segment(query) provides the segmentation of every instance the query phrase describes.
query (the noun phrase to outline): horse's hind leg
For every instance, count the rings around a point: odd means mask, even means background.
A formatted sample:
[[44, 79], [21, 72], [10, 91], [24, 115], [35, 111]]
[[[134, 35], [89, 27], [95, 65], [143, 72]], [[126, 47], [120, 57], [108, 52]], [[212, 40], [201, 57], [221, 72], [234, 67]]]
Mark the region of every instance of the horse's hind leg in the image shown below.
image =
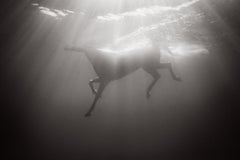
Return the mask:
[[147, 89], [146, 96], [146, 98], [150, 98], [151, 94], [150, 96], [150, 91], [151, 91], [153, 87], [156, 83], [160, 77], [160, 75], [157, 71], [157, 70], [153, 68], [143, 67], [143, 69], [153, 77], [153, 79], [151, 83], [149, 85]]
[[169, 62], [165, 63], [159, 63], [159, 68], [164, 68], [168, 69], [173, 79], [177, 81], [181, 81], [181, 78], [177, 75], [175, 74], [173, 70], [172, 66], [173, 65]]
[[98, 90], [96, 94], [93, 102], [90, 108], [86, 114], [85, 113], [85, 117], [91, 116], [91, 112], [93, 111], [98, 100], [100, 98], [103, 91], [107, 84], [106, 82], [100, 82], [100, 85]]

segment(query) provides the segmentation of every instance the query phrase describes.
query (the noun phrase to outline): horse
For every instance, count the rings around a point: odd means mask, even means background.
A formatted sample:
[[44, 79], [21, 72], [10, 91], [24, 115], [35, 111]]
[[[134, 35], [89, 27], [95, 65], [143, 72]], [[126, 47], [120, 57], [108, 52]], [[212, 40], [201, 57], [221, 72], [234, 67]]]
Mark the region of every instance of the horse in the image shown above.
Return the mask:
[[[153, 79], [147, 88], [146, 94], [146, 98], [150, 98], [151, 95], [150, 92], [160, 77], [160, 75], [157, 70], [161, 68], [168, 69], [172, 78], [177, 81], [181, 81], [180, 77], [174, 73], [171, 62], [166, 62], [164, 63], [160, 62], [161, 51], [156, 45], [152, 45], [149, 47], [142, 48], [131, 51], [124, 51], [127, 53], [121, 54], [116, 54], [115, 52], [107, 51], [102, 50], [91, 47], [66, 46], [63, 48], [67, 51], [71, 51], [82, 52], [87, 58], [92, 65], [93, 68], [97, 75], [97, 77], [89, 80], [89, 86], [92, 92], [95, 96], [91, 106], [85, 115], [85, 117], [89, 117], [94, 109], [98, 100], [101, 96], [105, 88], [111, 81], [118, 80], [134, 72], [139, 69], [142, 69], [151, 75]], [[99, 83], [98, 89], [96, 90], [93, 85], [95, 83]]]

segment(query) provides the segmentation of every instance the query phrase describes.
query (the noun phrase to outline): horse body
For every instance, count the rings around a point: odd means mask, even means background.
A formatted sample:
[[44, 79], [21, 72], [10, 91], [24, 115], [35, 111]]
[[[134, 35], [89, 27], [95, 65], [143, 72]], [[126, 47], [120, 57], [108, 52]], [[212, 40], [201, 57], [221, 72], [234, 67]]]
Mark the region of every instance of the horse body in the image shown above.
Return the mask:
[[[146, 96], [148, 99], [150, 96], [150, 92], [153, 87], [157, 81], [160, 77], [160, 75], [157, 71], [157, 69], [162, 68], [166, 68], [170, 71], [171, 75], [174, 80], [180, 80], [180, 78], [174, 74], [171, 63], [160, 63], [160, 53], [159, 49], [153, 46], [148, 47], [143, 49], [138, 49], [133, 51], [129, 51], [123, 54], [117, 54], [112, 52], [108, 52], [88, 47], [82, 48], [71, 46], [73, 47], [65, 47], [66, 50], [81, 52], [83, 52], [89, 61], [92, 65], [97, 75], [95, 79], [90, 80], [89, 83], [90, 88], [95, 95], [95, 98], [89, 110], [86, 114], [86, 116], [90, 116], [94, 108], [104, 89], [110, 81], [117, 80], [126, 76], [141, 68], [152, 76], [154, 80], [150, 84], [147, 89]], [[93, 88], [93, 83], [99, 83], [99, 87], [97, 91]]]

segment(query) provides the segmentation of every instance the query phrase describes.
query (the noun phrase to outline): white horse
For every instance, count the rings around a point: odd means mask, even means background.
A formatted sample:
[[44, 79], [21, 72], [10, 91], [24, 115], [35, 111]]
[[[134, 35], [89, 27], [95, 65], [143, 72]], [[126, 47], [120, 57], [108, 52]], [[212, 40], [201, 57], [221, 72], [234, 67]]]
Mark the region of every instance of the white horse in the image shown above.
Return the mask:
[[[88, 111], [84, 116], [90, 116], [95, 107], [96, 104], [102, 93], [104, 89], [111, 81], [120, 79], [128, 75], [141, 68], [152, 76], [153, 78], [152, 82], [149, 85], [146, 92], [146, 97], [149, 98], [150, 96], [150, 92], [160, 77], [160, 75], [157, 70], [160, 68], [165, 68], [169, 70], [173, 79], [177, 81], [181, 81], [181, 78], [174, 73], [171, 63], [160, 63], [160, 51], [158, 46], [152, 45], [143, 49], [143, 48], [132, 51], [129, 51], [129, 53], [119, 54], [109, 52], [105, 52], [101, 50], [90, 47], [86, 47], [66, 46], [64, 50], [80, 52], [84, 53], [87, 58], [92, 65], [97, 75], [97, 77], [89, 81], [89, 85], [91, 90], [95, 96], [93, 103]], [[94, 83], [99, 83], [99, 87], [96, 91], [93, 86]]]

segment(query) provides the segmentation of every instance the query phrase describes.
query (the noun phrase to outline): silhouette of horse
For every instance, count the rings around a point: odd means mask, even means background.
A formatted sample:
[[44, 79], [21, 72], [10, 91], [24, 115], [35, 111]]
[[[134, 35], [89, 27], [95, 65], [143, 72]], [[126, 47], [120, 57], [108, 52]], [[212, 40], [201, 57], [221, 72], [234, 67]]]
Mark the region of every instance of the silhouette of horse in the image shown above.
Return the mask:
[[[160, 75], [156, 70], [160, 68], [165, 68], [169, 70], [173, 79], [177, 81], [181, 81], [180, 77], [177, 76], [173, 71], [171, 63], [160, 63], [160, 51], [158, 46], [150, 45], [152, 46], [144, 48], [133, 50], [135, 51], [129, 51], [129, 53], [119, 54], [108, 52], [94, 48], [89, 47], [85, 47], [67, 46], [63, 49], [70, 51], [83, 52], [87, 58], [92, 65], [97, 75], [97, 77], [89, 81], [89, 85], [91, 90], [95, 96], [91, 106], [87, 113], [86, 112], [85, 117], [90, 116], [95, 107], [95, 106], [101, 95], [104, 89], [111, 81], [120, 79], [128, 75], [141, 68], [152, 76], [153, 78], [152, 82], [149, 85], [146, 92], [146, 97], [150, 99], [150, 92], [160, 77]], [[99, 83], [99, 87], [96, 91], [93, 86], [94, 83]]]

